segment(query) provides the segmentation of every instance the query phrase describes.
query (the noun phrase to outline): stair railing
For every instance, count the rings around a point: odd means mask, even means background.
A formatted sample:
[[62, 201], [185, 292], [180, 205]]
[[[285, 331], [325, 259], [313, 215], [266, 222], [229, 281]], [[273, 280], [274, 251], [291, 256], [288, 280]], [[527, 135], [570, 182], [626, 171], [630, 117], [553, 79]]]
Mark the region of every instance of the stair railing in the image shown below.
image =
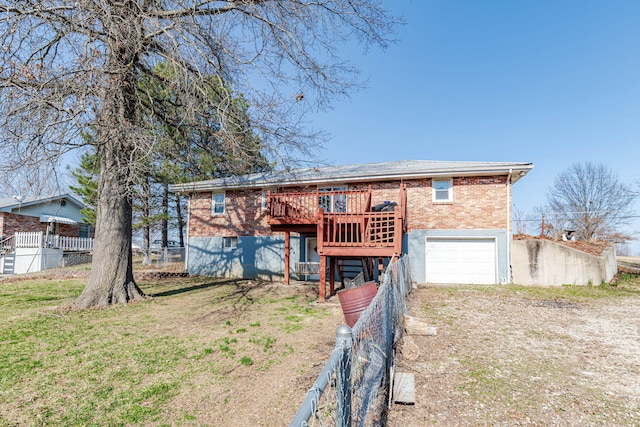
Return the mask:
[[0, 253], [3, 254], [9, 253], [13, 252], [15, 244], [15, 236], [10, 236], [0, 240]]

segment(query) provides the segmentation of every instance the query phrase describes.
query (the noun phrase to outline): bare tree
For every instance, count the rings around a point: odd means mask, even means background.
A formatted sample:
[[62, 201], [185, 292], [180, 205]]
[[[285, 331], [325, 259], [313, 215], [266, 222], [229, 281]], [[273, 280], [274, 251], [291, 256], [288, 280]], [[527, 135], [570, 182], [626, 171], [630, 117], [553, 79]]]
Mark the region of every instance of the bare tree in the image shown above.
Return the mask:
[[525, 212], [515, 206], [514, 205], [513, 212], [513, 222], [514, 230], [516, 235], [527, 235], [528, 229], [527, 218]]
[[574, 164], [567, 170], [561, 173], [556, 178], [553, 186], [547, 193], [547, 210], [554, 219], [566, 229], [574, 229], [578, 237], [585, 240], [594, 239], [606, 239], [619, 240], [624, 236], [618, 232], [619, 227], [629, 224], [633, 216], [632, 207], [637, 195], [632, 192], [631, 187], [620, 182], [616, 173], [603, 164], [597, 164], [588, 162], [583, 164]]
[[65, 192], [69, 182], [68, 178], [64, 172], [57, 169], [55, 164], [47, 162], [43, 162], [34, 167], [14, 169], [11, 173], [0, 173], [0, 197], [7, 197], [16, 195], [27, 196], [35, 196], [59, 194]]
[[[137, 112], [155, 105], [154, 93], [141, 90], [138, 83], [142, 77], [171, 86], [183, 114], [173, 126], [189, 131], [206, 127], [222, 134], [237, 127], [231, 96], [225, 96], [225, 87], [244, 94], [250, 106], [253, 132], [261, 136], [263, 147], [274, 161], [312, 156], [320, 134], [304, 130], [304, 112], [322, 107], [358, 88], [355, 70], [337, 54], [340, 44], [347, 40], [359, 39], [366, 47], [372, 43], [385, 47], [396, 22], [375, 0], [331, 0], [313, 3], [300, 0], [245, 0], [229, 1], [193, 0], [0, 0], [0, 158], [5, 171], [55, 160], [86, 143], [80, 135], [88, 129], [94, 130], [101, 169], [98, 191], [96, 235], [92, 268], [88, 284], [76, 303], [79, 308], [101, 306], [144, 298], [133, 278], [131, 256], [132, 193], [138, 179], [153, 162], [147, 161], [162, 136], [150, 131]], [[232, 133], [223, 139], [235, 156], [243, 153], [243, 139]], [[161, 61], [173, 70], [170, 78], [154, 71]], [[208, 95], [214, 90], [222, 91], [219, 104], [213, 105]], [[154, 113], [163, 120], [161, 107]]]

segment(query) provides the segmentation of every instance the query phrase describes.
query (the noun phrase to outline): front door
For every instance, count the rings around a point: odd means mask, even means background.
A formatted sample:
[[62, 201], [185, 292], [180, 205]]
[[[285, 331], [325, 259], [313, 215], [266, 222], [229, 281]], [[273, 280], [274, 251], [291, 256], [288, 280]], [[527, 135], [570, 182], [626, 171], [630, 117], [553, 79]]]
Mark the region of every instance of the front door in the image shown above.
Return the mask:
[[[320, 263], [320, 257], [317, 251], [317, 238], [306, 238], [306, 262], [315, 262]], [[308, 276], [308, 280], [319, 280], [319, 274], [317, 274]]]

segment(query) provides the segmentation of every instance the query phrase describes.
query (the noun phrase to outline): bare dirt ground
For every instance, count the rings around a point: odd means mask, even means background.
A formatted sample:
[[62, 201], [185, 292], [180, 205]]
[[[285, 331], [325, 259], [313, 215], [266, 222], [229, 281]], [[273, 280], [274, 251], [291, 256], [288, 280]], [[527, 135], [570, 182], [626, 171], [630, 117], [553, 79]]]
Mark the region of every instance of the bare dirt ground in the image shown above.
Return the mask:
[[451, 426], [640, 426], [640, 294], [632, 292], [623, 297], [583, 298], [554, 298], [542, 291], [509, 291], [497, 287], [433, 288], [415, 290], [409, 303], [411, 315], [424, 318], [428, 323], [438, 328], [438, 336], [405, 336], [401, 354], [397, 357], [398, 371], [414, 372], [416, 380], [416, 404], [412, 406], [394, 405], [389, 415], [389, 425], [406, 427], [432, 425]]

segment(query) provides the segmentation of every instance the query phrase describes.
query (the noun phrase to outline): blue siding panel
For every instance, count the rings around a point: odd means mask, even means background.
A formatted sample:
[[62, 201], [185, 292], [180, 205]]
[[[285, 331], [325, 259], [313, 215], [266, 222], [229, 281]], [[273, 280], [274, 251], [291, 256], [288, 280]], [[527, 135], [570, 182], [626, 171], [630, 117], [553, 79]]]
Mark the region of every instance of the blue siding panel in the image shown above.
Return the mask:
[[[222, 248], [223, 237], [191, 237], [189, 241], [187, 270], [190, 274], [215, 277], [275, 280], [282, 280], [284, 275], [284, 236], [239, 236], [237, 248]], [[496, 237], [497, 247], [498, 279], [502, 284], [510, 281], [510, 266], [506, 259], [507, 245], [506, 230], [493, 229], [495, 230], [413, 230], [403, 236], [403, 252], [410, 255], [413, 281], [418, 284], [426, 284], [425, 237]], [[304, 237], [291, 235], [291, 276], [295, 277], [293, 270], [296, 262], [304, 260]]]
[[[189, 238], [187, 271], [193, 275], [211, 276], [212, 277], [275, 280], [282, 280], [284, 273], [284, 236], [239, 236], [237, 248], [223, 248], [223, 237], [193, 237]], [[291, 236], [291, 267], [300, 258], [300, 238], [296, 236]]]

